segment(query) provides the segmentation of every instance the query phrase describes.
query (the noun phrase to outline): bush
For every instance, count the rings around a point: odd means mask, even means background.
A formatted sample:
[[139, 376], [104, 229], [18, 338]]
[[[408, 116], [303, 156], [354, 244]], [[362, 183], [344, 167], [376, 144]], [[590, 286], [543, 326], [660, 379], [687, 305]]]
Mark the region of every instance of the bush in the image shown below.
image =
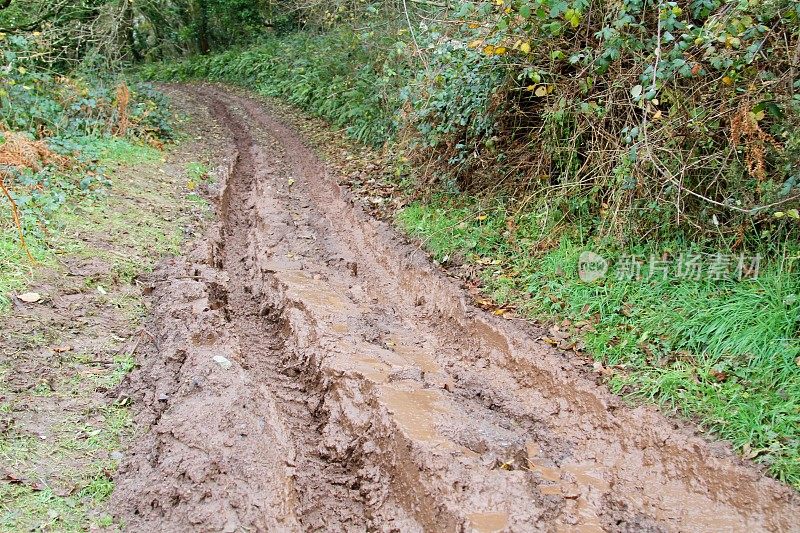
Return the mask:
[[359, 141], [374, 146], [382, 145], [390, 138], [394, 130], [394, 115], [400, 104], [400, 89], [403, 77], [403, 67], [397, 67], [403, 48], [386, 48], [395, 43], [372, 32], [360, 34], [344, 29], [325, 34], [292, 33], [281, 37], [268, 37], [260, 45], [244, 50], [230, 50], [213, 56], [197, 56], [181, 62], [166, 65], [156, 64], [143, 67], [141, 75], [150, 80], [199, 79], [228, 82], [256, 88], [262, 94], [282, 98], [311, 113], [325, 118], [337, 127], [345, 128], [348, 134]]
[[98, 77], [90, 79], [53, 74], [48, 65], [37, 61], [51, 45], [39, 35], [0, 35], [0, 53], [5, 64], [0, 73], [0, 167], [0, 197], [11, 215], [0, 219], [2, 225], [13, 223], [18, 229], [23, 246], [25, 233], [41, 233], [49, 216], [64, 203], [68, 194], [95, 190], [109, 184], [102, 171], [95, 163], [99, 156], [91, 149], [96, 139], [109, 136], [125, 137], [159, 146], [173, 135], [164, 96], [147, 85], [137, 84], [130, 87], [123, 81]]
[[704, 0], [677, 2], [634, 0], [612, 3], [583, 0], [498, 0], [494, 2], [462, 2], [452, 21], [423, 34], [430, 61], [419, 70], [407, 96], [415, 111], [409, 117], [428, 150], [422, 157], [434, 157], [457, 178], [462, 190], [503, 187], [529, 199], [531, 195], [558, 207], [557, 220], [590, 222], [596, 235], [614, 235], [620, 239], [669, 238], [679, 230], [698, 238], [715, 238], [734, 246], [796, 234], [797, 224], [773, 216], [798, 206], [800, 169], [800, 77], [794, 75], [800, 25], [800, 5], [789, 1], [751, 2]]

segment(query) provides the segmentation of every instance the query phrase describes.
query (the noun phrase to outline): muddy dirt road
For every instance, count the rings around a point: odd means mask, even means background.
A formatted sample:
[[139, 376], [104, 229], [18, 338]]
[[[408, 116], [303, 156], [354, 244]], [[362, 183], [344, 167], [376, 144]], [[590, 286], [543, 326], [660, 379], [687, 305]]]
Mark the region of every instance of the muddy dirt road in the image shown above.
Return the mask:
[[220, 156], [227, 171], [218, 188], [218, 225], [184, 257], [164, 262], [152, 276], [154, 349], [128, 383], [130, 394], [143, 410], [138, 421], [150, 430], [133, 446], [118, 476], [113, 505], [131, 531], [259, 531], [263, 530], [402, 531], [800, 531], [800, 505], [797, 494], [735, 458], [725, 446], [710, 444], [649, 408], [630, 409], [591, 380], [567, 356], [535, 340], [539, 336], [532, 326], [501, 320], [473, 308], [457, 285], [430, 265], [417, 248], [403, 242], [390, 227], [365, 215], [296, 133], [256, 100], [215, 86], [186, 86], [179, 92], [208, 109], [228, 131], [228, 151]]

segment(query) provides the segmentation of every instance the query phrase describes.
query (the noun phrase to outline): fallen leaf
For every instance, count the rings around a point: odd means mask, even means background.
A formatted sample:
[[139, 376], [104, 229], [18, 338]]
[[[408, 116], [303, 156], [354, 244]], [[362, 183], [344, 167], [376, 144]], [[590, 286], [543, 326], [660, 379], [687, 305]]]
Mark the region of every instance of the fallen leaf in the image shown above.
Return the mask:
[[26, 303], [34, 303], [39, 302], [42, 298], [39, 293], [31, 292], [27, 292], [17, 296], [19, 300], [20, 300]]
[[715, 370], [717, 369], [713, 369], [709, 371], [710, 376], [716, 381], [719, 382], [723, 382], [728, 378], [728, 374], [726, 372]]
[[57, 346], [51, 347], [51, 350], [55, 353], [63, 353], [68, 352], [73, 350], [73, 347], [69, 345], [65, 345], [61, 346]]

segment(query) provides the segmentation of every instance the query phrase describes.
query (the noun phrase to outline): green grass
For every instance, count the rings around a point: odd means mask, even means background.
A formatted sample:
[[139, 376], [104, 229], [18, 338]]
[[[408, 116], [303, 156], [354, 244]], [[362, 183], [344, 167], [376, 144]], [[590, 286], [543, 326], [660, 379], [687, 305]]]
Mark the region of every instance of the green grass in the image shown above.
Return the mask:
[[[615, 391], [636, 399], [650, 401], [699, 422], [702, 427], [727, 440], [744, 455], [766, 465], [772, 475], [800, 489], [800, 341], [798, 334], [800, 314], [800, 267], [787, 251], [785, 261], [762, 263], [758, 278], [728, 281], [654, 276], [649, 281], [647, 265], [642, 270], [643, 280], [616, 279], [615, 270], [623, 253], [661, 258], [665, 250], [674, 256], [685, 249], [680, 243], [658, 249], [621, 250], [604, 244], [582, 242], [579, 229], [542, 249], [538, 245], [550, 236], [543, 217], [531, 212], [514, 213], [501, 201], [480, 205], [474, 200], [437, 196], [427, 203], [412, 203], [397, 216], [402, 229], [421, 239], [437, 261], [470, 263], [480, 267], [480, 279], [486, 293], [499, 303], [514, 305], [523, 316], [568, 324], [585, 342], [588, 354], [614, 370], [608, 385]], [[604, 278], [589, 284], [580, 280], [578, 272], [579, 255], [590, 250], [611, 261], [612, 268]]]
[[163, 156], [159, 150], [147, 145], [134, 143], [124, 138], [110, 137], [84, 137], [77, 140], [83, 152], [95, 159], [101, 164], [114, 164], [132, 166], [145, 163], [152, 163], [161, 160]]
[[[34, 272], [35, 266], [31, 262], [20, 245], [19, 236], [15, 227], [8, 225], [0, 227], [0, 264], [3, 268], [0, 272], [0, 313], [8, 309], [10, 302], [8, 294], [23, 291]], [[29, 239], [27, 244], [32, 255], [38, 264], [44, 266], [52, 266], [54, 262], [53, 254], [39, 241], [35, 239]]]

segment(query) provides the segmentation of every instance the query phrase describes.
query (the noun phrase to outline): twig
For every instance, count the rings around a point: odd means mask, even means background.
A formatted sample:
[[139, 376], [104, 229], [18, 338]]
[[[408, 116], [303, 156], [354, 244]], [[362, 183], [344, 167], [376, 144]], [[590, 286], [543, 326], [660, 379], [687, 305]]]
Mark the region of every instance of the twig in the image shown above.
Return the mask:
[[18, 230], [21, 245], [30, 261], [32, 264], [36, 264], [36, 261], [32, 255], [26, 243], [18, 208], [14, 200], [9, 191], [5, 186], [2, 173], [0, 173], [0, 188], [8, 200], [11, 208], [13, 220]]

